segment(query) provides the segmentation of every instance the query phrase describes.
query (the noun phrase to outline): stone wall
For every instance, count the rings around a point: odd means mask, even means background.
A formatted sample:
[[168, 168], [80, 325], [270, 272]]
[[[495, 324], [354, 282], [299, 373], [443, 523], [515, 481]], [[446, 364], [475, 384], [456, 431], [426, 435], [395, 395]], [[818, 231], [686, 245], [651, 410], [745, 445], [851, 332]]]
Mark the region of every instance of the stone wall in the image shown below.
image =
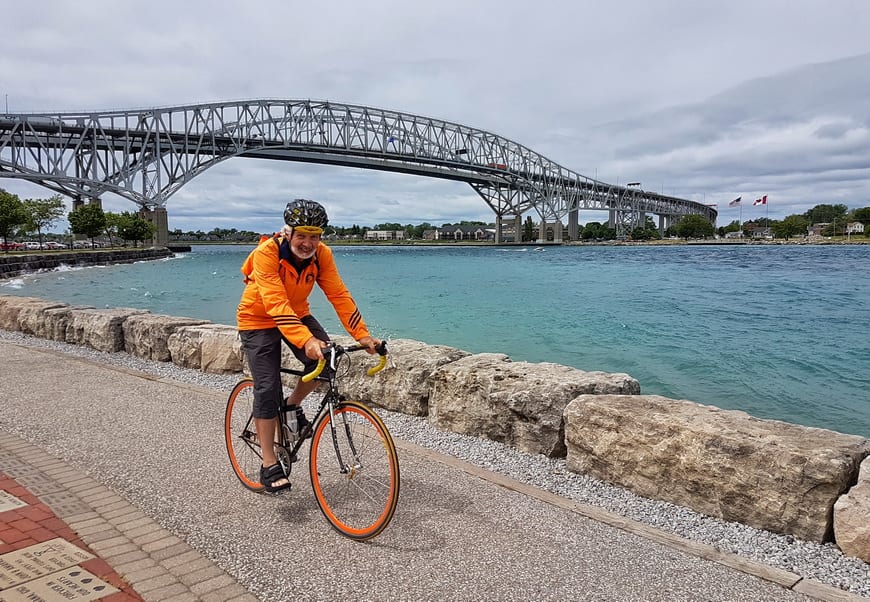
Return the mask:
[[156, 248], [129, 250], [111, 250], [70, 252], [60, 251], [41, 254], [0, 254], [0, 279], [13, 277], [25, 273], [43, 270], [55, 269], [61, 265], [76, 266], [116, 264], [169, 257], [173, 254], [168, 248]]
[[[709, 515], [818, 542], [835, 540], [846, 553], [870, 562], [870, 457], [870, 442], [864, 438], [769, 420], [686, 401], [641, 394], [639, 383], [629, 375], [585, 371], [550, 363], [513, 362], [503, 354], [472, 354], [458, 349], [403, 339], [390, 341], [392, 365], [372, 379], [358, 365], [343, 379], [343, 389], [350, 397], [392, 410], [425, 417], [436, 427], [503, 442], [529, 452], [567, 458], [568, 469], [619, 485], [647, 497], [669, 501]], [[25, 297], [0, 296], [0, 328], [108, 351], [119, 351], [213, 373], [240, 373], [246, 364], [235, 328], [194, 319], [160, 315], [137, 309], [95, 309]], [[336, 337], [342, 345], [351, 342], [347, 337]]]

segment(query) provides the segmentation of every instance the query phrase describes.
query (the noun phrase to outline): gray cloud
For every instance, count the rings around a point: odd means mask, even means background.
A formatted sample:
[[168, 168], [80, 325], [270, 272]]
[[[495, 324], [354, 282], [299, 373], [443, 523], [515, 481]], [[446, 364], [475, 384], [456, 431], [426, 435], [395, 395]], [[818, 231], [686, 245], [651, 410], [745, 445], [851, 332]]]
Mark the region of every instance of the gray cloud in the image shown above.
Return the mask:
[[[620, 0], [608, 2], [543, 0], [532, 5], [515, 0], [423, 3], [375, 0], [364, 5], [342, 0], [326, 4], [228, 1], [152, 2], [147, 5], [90, 0], [77, 3], [49, 0], [4, 7], [4, 19], [17, 25], [0, 39], [0, 94], [8, 95], [9, 111], [88, 110], [167, 106], [250, 98], [312, 98], [366, 105], [431, 116], [504, 135], [575, 171], [610, 182], [641, 181], [645, 188], [719, 205], [721, 224], [737, 217], [726, 202], [737, 196], [769, 195], [771, 218], [804, 211], [818, 202], [870, 206], [870, 43], [864, 30], [870, 19], [870, 3], [854, 0], [825, 4], [811, 0], [705, 2]], [[232, 159], [206, 171], [169, 199], [170, 228], [236, 227], [264, 231], [280, 226], [280, 208], [288, 197], [303, 196], [324, 201], [336, 225], [492, 219], [491, 211], [467, 185], [404, 175], [293, 163]], [[25, 197], [48, 196], [47, 190], [3, 177], [0, 186]], [[112, 210], [133, 210], [131, 203], [107, 195], [103, 205]]]

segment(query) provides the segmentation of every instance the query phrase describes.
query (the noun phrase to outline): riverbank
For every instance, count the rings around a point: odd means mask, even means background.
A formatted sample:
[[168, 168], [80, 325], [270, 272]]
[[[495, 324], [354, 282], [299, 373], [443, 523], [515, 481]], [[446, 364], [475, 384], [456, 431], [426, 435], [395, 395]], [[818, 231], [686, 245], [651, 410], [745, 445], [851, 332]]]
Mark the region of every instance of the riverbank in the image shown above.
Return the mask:
[[55, 269], [63, 266], [76, 267], [81, 266], [106, 265], [167, 258], [173, 256], [173, 252], [167, 248], [161, 247], [154, 248], [129, 250], [124, 249], [76, 251], [68, 252], [57, 252], [34, 254], [25, 253], [17, 254], [5, 254], [0, 257], [0, 279], [11, 278], [22, 274]]
[[[724, 239], [696, 240], [669, 239], [642, 241], [620, 241], [616, 240], [598, 241], [572, 241], [556, 242], [552, 241], [510, 242], [497, 243], [489, 241], [479, 241], [469, 240], [455, 241], [443, 240], [439, 241], [425, 240], [352, 240], [324, 239], [325, 243], [331, 247], [376, 246], [390, 247], [394, 246], [471, 247], [522, 247], [597, 246], [609, 247], [616, 246], [772, 246], [790, 245], [811, 246], [844, 245], [870, 245], [870, 238], [862, 238], [842, 239], [838, 238], [826, 239], [819, 238], [815, 239], [793, 239], [755, 240]], [[170, 243], [169, 248], [189, 251], [199, 246], [222, 245], [255, 245], [257, 241], [185, 241], [181, 243]]]
[[[658, 540], [666, 543], [681, 538], [697, 544], [695, 551], [709, 548], [710, 552], [700, 552], [706, 559], [714, 559], [712, 553], [737, 555], [736, 563], [743, 567], [759, 562], [793, 573], [804, 585], [817, 581], [844, 591], [815, 592], [820, 599], [848, 599], [846, 591], [855, 596], [870, 596], [870, 567], [858, 559], [846, 557], [833, 544], [817, 544], [702, 515], [685, 508], [635, 495], [626, 490], [568, 470], [564, 460], [523, 452], [504, 444], [434, 428], [426, 418], [378, 409], [394, 437], [450, 456], [540, 490], [551, 499], [557, 499], [614, 513], [612, 524], [631, 531], [631, 521], [642, 523], [662, 532]], [[66, 354], [89, 361], [152, 374], [156, 382], [179, 382], [212, 390], [221, 404], [238, 377], [234, 374], [221, 375], [183, 368], [172, 363], [151, 361], [122, 352], [105, 353], [86, 347], [32, 337], [19, 332], [0, 330], [0, 341]], [[200, 493], [193, 510], [188, 510], [187, 496], [171, 497], [174, 512], [166, 513], [162, 506], [153, 510], [156, 516], [172, 516], [174, 525], [182, 525], [185, 533], [202, 531], [201, 522], [203, 502]], [[140, 470], [148, 470], [155, 464], [164, 472], [166, 448], [147, 445], [134, 451]], [[208, 474], [225, 474], [230, 470], [215, 470], [214, 461], [223, 450], [217, 448], [213, 435], [206, 443], [195, 445], [197, 452], [192, 457], [208, 460]], [[155, 440], [141, 434], [143, 429], [158, 428], [159, 440], [167, 442], [166, 420], [134, 422], [136, 430], [132, 443]], [[56, 438], [51, 443], [63, 447], [67, 456], [82, 459], [81, 439], [73, 437], [68, 445]], [[194, 417], [197, 424], [213, 419], [191, 411], [196, 405], [186, 405], [185, 415]], [[142, 472], [135, 473], [125, 472], [135, 482], [128, 488], [141, 492]], [[406, 453], [402, 456], [411, 475], [420, 462]], [[416, 516], [419, 509], [409, 501], [402, 517]], [[419, 547], [420, 527], [414, 522], [415, 547]], [[414, 476], [407, 482], [409, 492], [419, 485]], [[213, 528], [208, 531], [210, 537], [226, 530]], [[622, 548], [617, 542], [610, 541], [614, 550]], [[122, 448], [127, 451], [132, 444], [129, 440]], [[429, 465], [425, 474], [432, 474], [433, 467]], [[101, 458], [115, 458], [110, 454], [101, 454]], [[387, 533], [404, 533], [398, 528]], [[159, 455], [159, 462], [147, 459]], [[308, 532], [316, 538], [316, 529]], [[23, 420], [17, 412], [15, 420]]]

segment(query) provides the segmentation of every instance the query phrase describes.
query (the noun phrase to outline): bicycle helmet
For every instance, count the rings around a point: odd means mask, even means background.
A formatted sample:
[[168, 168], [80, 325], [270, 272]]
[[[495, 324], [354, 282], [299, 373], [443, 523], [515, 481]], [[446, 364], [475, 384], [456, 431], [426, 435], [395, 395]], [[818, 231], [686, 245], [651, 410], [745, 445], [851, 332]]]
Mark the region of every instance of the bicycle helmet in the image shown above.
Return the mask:
[[328, 217], [325, 208], [319, 203], [315, 201], [304, 199], [296, 199], [287, 203], [284, 213], [284, 219], [287, 226], [307, 234], [321, 234], [328, 223]]

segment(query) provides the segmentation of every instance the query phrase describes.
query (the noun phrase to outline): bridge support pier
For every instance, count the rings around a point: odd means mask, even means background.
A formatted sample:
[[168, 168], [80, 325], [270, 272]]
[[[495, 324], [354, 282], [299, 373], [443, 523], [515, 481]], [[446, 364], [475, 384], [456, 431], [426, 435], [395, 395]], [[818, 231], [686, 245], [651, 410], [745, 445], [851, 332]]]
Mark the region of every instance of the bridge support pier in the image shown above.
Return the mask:
[[153, 246], [167, 246], [169, 241], [168, 226], [168, 215], [165, 207], [156, 207], [152, 209], [142, 208], [140, 211], [140, 216], [151, 223], [155, 225], [155, 231], [152, 240]]
[[542, 220], [539, 227], [538, 238], [539, 243], [547, 243], [547, 230], [549, 224], [552, 225], [553, 230], [553, 242], [560, 245], [563, 241], [563, 226], [560, 219], [550, 224], [546, 220]]
[[568, 236], [570, 241], [575, 241], [579, 240], [579, 210], [575, 209], [568, 212]]

